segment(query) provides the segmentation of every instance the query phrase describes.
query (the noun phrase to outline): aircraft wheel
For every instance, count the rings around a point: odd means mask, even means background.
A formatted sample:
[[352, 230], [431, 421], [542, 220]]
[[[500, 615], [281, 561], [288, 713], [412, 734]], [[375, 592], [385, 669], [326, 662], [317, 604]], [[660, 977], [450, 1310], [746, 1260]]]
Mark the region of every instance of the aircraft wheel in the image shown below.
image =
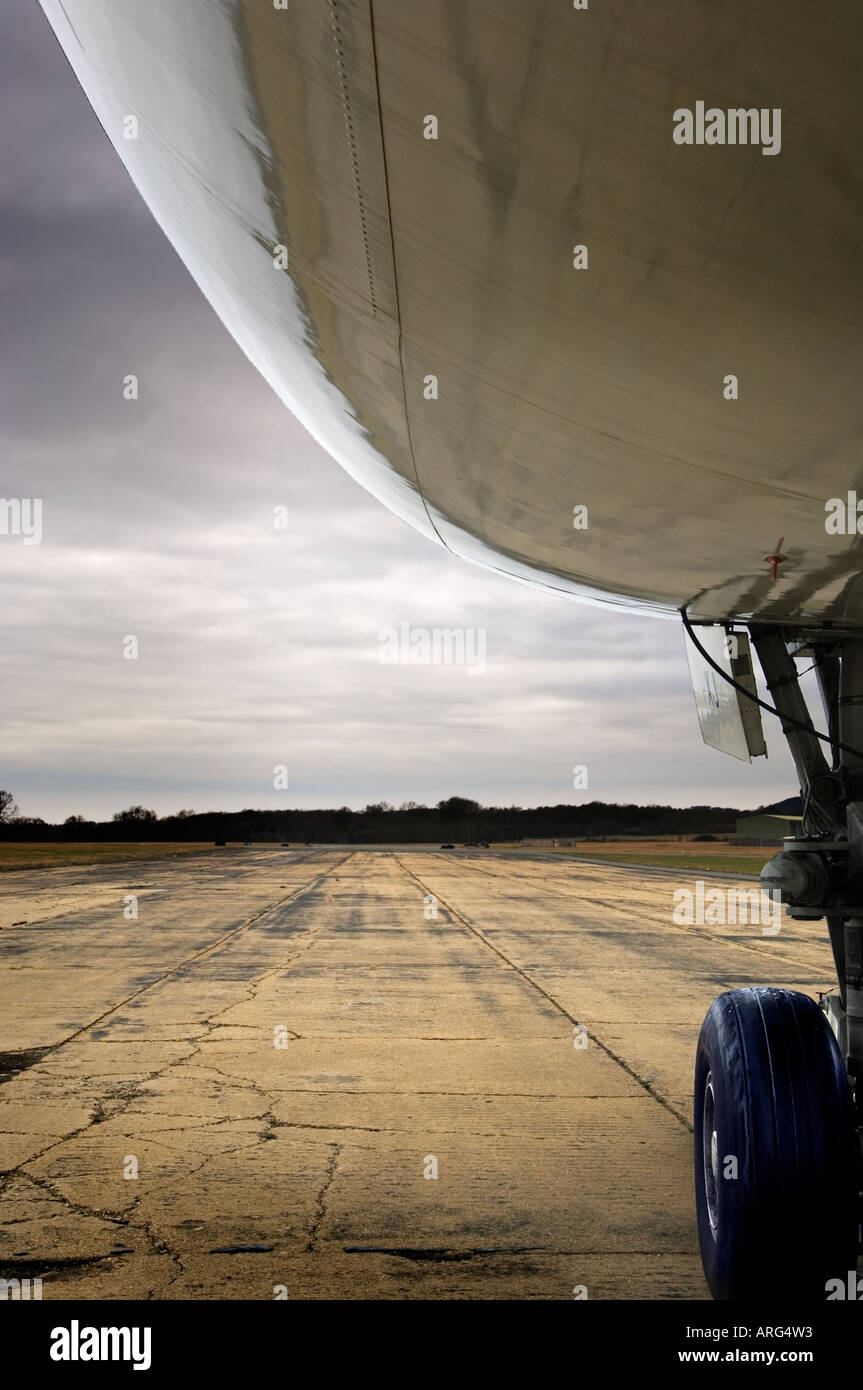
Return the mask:
[[702, 1262], [712, 1296], [717, 1300], [771, 1298], [779, 1295], [825, 1299], [825, 1282], [857, 1268], [859, 1155], [850, 1090], [842, 1057], [822, 1010], [807, 996], [784, 989], [761, 987], [725, 992], [713, 1002], [703, 1022], [696, 1055], [694, 1105], [696, 1207]]

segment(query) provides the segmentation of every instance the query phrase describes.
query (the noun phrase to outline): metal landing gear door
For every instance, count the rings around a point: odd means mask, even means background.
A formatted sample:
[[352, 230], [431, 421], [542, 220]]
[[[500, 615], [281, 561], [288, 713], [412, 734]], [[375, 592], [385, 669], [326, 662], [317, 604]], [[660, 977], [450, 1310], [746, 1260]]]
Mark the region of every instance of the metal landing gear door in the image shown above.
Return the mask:
[[[727, 682], [709, 665], [684, 631], [691, 679], [702, 736], [705, 743], [738, 759], [749, 761], [754, 757], [767, 755], [759, 707]], [[748, 635], [744, 633], [729, 633], [720, 625], [698, 627], [697, 636], [705, 650], [727, 675], [755, 694], [756, 686]]]

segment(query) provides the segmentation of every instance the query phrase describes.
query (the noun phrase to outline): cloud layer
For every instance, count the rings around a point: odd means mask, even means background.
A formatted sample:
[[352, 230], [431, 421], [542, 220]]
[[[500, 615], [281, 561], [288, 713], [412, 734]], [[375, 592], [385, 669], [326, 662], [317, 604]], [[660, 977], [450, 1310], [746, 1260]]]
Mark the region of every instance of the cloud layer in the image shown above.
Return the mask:
[[[585, 606], [506, 581], [450, 556], [413, 532], [345, 476], [271, 393], [218, 322], [145, 209], [103, 134], [38, 9], [9, 6], [0, 17], [0, 118], [5, 135], [0, 168], [3, 456], [0, 495], [44, 498], [44, 540], [37, 547], [0, 535], [4, 672], [2, 785], [12, 789], [23, 813], [54, 819], [76, 812], [99, 818], [138, 800], [158, 810], [333, 805], [470, 795], [487, 804], [541, 804], [589, 799], [756, 805], [797, 789], [783, 742], [770, 728], [771, 760], [747, 767], [701, 746], [678, 625]], [[487, 668], [381, 665], [379, 633], [406, 620], [414, 628], [472, 628], [486, 632]], [[123, 400], [123, 378], [133, 372], [140, 382], [137, 401]], [[572, 790], [575, 764], [588, 767], [589, 789]], [[288, 790], [274, 790], [273, 767], [288, 766]], [[138, 660], [124, 660], [124, 638], [137, 637]], [[287, 530], [273, 527], [276, 507], [287, 507]]]

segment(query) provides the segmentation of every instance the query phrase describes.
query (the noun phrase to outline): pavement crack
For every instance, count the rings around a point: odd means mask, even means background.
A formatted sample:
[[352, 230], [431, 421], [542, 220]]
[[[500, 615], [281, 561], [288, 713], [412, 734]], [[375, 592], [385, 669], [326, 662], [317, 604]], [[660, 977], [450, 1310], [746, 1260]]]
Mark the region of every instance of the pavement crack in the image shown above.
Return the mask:
[[46, 1055], [55, 1052], [70, 1042], [82, 1036], [124, 1008], [131, 1002], [193, 963], [206, 958], [220, 951], [231, 941], [254, 925], [264, 917], [288, 904], [299, 900], [319, 887], [334, 870], [353, 856], [348, 852], [338, 865], [327, 866], [310, 881], [300, 885], [284, 896], [268, 904], [236, 927], [223, 934], [215, 941], [195, 952], [166, 970], [155, 979], [133, 991], [96, 1017], [45, 1050]]
[[[580, 1022], [556, 998], [487, 938], [481, 930], [437, 893], [437, 902], [503, 962], [530, 986], [540, 994], [575, 1027], [581, 1027]], [[691, 1132], [692, 1126], [660, 1092], [607, 1044], [588, 1028], [588, 1035], [595, 1045], [622, 1069], [680, 1124]], [[393, 858], [406, 875], [413, 880], [426, 896], [432, 892], [430, 886], [424, 882], [405, 865], [398, 855], [394, 854]]]
[[316, 1207], [305, 1249], [307, 1253], [315, 1253], [318, 1248], [319, 1233], [326, 1216], [326, 1201], [328, 1192], [335, 1175], [338, 1159], [342, 1146], [338, 1144], [333, 1144], [325, 1168], [324, 1179], [316, 1200]]

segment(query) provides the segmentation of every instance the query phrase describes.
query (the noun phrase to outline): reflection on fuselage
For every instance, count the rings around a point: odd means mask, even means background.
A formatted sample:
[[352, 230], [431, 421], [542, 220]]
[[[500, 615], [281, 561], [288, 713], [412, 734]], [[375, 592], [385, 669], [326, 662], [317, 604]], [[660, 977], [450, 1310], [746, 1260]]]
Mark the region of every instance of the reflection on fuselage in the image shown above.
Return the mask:
[[[215, 308], [260, 371], [327, 449], [391, 509], [462, 556], [561, 591], [670, 612], [685, 602], [697, 616], [861, 621], [857, 535], [827, 531], [829, 500], [860, 484], [860, 167], [854, 139], [862, 16], [853, 0], [838, 0], [814, 41], [810, 13], [770, 0], [752, 9], [717, 5], [688, 27], [673, 0], [655, 0], [617, 26], [602, 8], [376, 0], [372, 9], [346, 0], [282, 9], [241, 0], [228, 7], [213, 0], [42, 0], [43, 6], [104, 126], [156, 216]], [[736, 142], [749, 108], [773, 114], [765, 142]], [[725, 144], [709, 142], [711, 92], [731, 92], [736, 106], [722, 109]], [[704, 143], [679, 143], [680, 109], [701, 113]], [[128, 113], [138, 117], [138, 138], [123, 138]], [[782, 560], [768, 560], [781, 535]]]

